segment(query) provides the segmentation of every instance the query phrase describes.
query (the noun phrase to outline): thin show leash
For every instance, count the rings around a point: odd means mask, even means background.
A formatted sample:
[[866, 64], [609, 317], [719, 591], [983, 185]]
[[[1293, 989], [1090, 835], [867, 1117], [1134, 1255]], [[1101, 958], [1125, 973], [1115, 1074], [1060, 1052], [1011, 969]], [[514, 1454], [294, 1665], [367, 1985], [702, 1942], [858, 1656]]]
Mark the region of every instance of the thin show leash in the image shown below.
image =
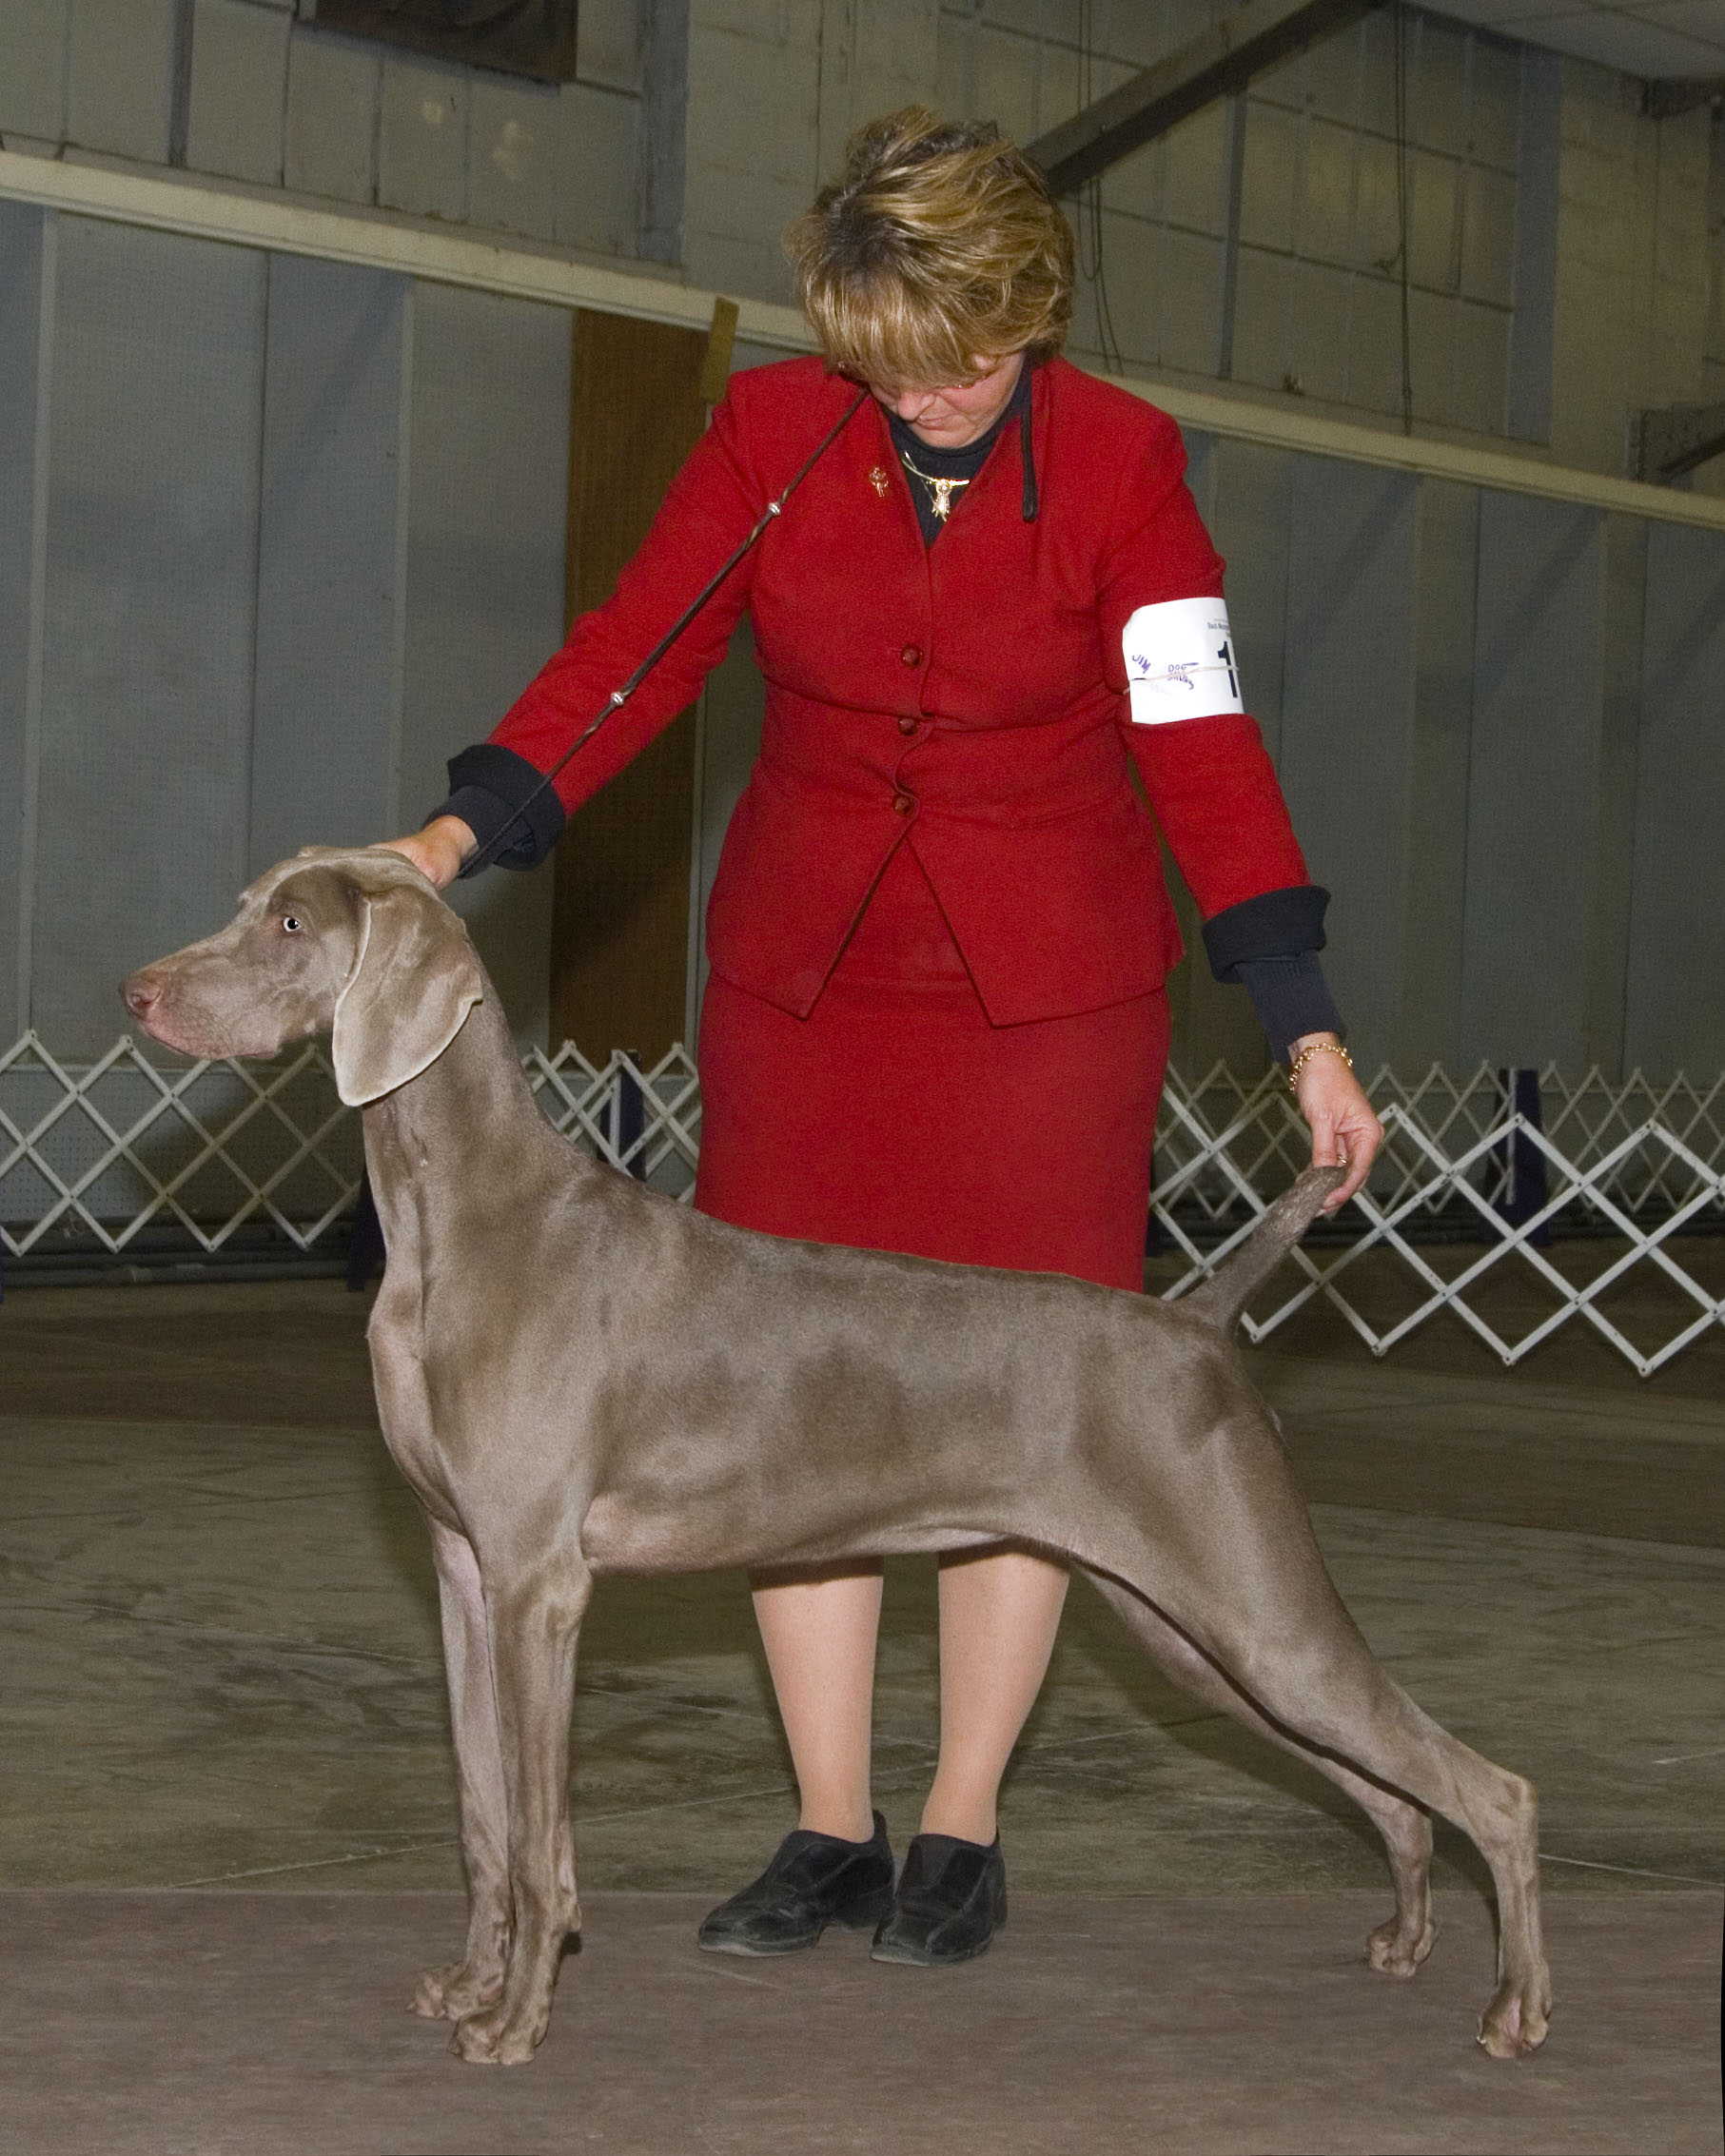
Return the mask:
[[524, 825], [527, 810], [547, 791], [565, 766], [613, 715], [625, 705], [783, 509], [786, 501], [870, 397], [864, 389], [826, 435], [776, 498], [770, 500], [750, 532], [627, 679], [608, 696], [605, 703], [513, 813], [509, 820], [464, 862], [459, 873], [463, 879], [490, 866], [519, 825]]

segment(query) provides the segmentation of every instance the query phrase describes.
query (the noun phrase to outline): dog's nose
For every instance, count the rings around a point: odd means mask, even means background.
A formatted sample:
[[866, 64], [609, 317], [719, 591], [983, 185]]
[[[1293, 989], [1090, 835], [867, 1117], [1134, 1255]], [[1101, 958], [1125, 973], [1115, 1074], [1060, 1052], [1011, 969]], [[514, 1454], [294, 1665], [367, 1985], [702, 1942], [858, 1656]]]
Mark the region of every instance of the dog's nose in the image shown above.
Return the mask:
[[127, 978], [121, 986], [123, 999], [134, 1017], [146, 1023], [164, 993], [161, 979], [145, 970]]

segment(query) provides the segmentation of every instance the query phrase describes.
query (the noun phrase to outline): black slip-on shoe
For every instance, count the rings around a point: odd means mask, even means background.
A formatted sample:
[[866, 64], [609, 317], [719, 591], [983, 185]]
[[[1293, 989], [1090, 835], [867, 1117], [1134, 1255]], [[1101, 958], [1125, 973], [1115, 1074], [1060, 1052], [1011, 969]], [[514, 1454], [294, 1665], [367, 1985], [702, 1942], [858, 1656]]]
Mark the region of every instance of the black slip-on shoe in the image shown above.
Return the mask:
[[712, 1911], [697, 1929], [697, 1944], [706, 1950], [752, 1956], [780, 1955], [813, 1947], [829, 1925], [852, 1930], [875, 1928], [891, 1909], [894, 1868], [883, 1816], [876, 1811], [871, 1839], [854, 1843], [799, 1828], [785, 1838], [761, 1875]]
[[950, 1966], [983, 1953], [1006, 1919], [1005, 1872], [998, 1840], [986, 1846], [937, 1833], [921, 1833], [912, 1841], [891, 1911], [875, 1933], [871, 1954], [874, 1960], [919, 1966]]

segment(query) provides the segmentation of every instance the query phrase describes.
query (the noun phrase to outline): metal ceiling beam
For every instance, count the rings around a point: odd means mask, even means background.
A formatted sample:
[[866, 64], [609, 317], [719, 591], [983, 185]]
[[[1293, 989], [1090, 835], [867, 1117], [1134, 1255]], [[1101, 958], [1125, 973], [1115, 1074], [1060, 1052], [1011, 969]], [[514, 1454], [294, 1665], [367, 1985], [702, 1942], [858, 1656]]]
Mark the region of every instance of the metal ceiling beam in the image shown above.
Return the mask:
[[1346, 28], [1380, 5], [1382, 0], [1249, 0], [1206, 31], [1025, 147], [1027, 155], [1042, 167], [1056, 197], [1067, 195], [1120, 159], [1214, 101], [1241, 90], [1255, 75], [1294, 53]]
[[[561, 250], [387, 212], [314, 205], [277, 190], [36, 157], [0, 148], [0, 206], [11, 201], [61, 215], [392, 272], [444, 285], [711, 330], [715, 295], [643, 266], [581, 258]], [[1264, 446], [1725, 534], [1725, 500], [1544, 461], [1543, 458], [1423, 438], [1299, 409], [1291, 399], [1270, 405], [1221, 386], [1206, 391], [1171, 378], [1127, 378], [1118, 384], [1162, 408], [1184, 426]], [[743, 300], [737, 338], [784, 352], [812, 353], [816, 342], [800, 314], [789, 306]]]
[[1650, 117], [1660, 119], [1679, 116], [1701, 106], [1714, 103], [1725, 97], [1725, 76], [1650, 79], [1643, 84], [1642, 111]]
[[1704, 405], [1680, 404], [1640, 413], [1632, 433], [1632, 477], [1648, 483], [1667, 484], [1725, 452], [1725, 401]]

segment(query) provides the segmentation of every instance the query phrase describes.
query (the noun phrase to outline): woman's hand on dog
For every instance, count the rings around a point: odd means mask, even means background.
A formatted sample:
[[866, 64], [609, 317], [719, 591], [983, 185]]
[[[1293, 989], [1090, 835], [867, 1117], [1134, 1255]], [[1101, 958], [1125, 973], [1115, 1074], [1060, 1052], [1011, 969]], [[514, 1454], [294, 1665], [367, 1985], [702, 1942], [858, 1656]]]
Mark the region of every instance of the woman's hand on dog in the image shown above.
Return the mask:
[[464, 860], [477, 847], [478, 840], [469, 826], [458, 816], [439, 816], [418, 832], [380, 843], [384, 849], [397, 852], [418, 868], [439, 890], [445, 889], [455, 880]]

